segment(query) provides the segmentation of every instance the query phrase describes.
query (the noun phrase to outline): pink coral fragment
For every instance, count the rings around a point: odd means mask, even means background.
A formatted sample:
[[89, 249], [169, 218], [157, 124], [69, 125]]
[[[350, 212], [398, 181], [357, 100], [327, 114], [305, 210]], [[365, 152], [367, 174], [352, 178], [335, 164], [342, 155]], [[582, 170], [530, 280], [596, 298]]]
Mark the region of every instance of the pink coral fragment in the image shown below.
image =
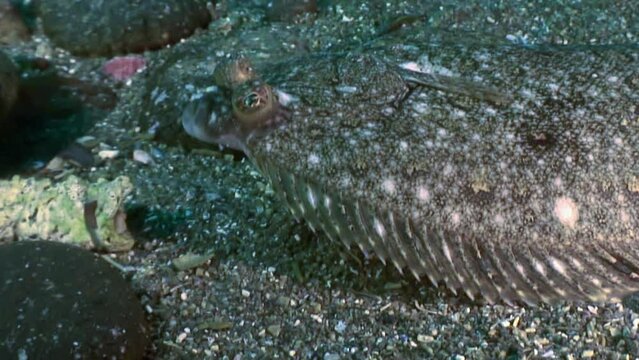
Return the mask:
[[135, 55], [125, 56], [115, 57], [104, 64], [102, 68], [103, 73], [104, 73], [116, 81], [120, 81], [123, 82], [128, 80], [134, 75], [146, 67], [146, 61], [143, 56]]

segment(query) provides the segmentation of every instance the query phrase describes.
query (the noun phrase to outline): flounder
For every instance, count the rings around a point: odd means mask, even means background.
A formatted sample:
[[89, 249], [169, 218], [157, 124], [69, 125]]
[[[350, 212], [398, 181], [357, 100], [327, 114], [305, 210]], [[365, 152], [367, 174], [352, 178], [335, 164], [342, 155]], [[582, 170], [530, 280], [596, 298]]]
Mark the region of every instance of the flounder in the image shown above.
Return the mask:
[[217, 90], [194, 101], [183, 113], [182, 124], [189, 134], [201, 140], [242, 149], [272, 184], [296, 217], [305, 219], [311, 227], [348, 246], [356, 246], [394, 264], [401, 271], [445, 285], [455, 293], [462, 291], [472, 299], [482, 298], [489, 303], [549, 303], [564, 299], [602, 301], [624, 296], [639, 289], [639, 47], [588, 47], [448, 46], [426, 45], [418, 47], [400, 47], [339, 54], [318, 54], [272, 65], [261, 81], [234, 90], [231, 97]]

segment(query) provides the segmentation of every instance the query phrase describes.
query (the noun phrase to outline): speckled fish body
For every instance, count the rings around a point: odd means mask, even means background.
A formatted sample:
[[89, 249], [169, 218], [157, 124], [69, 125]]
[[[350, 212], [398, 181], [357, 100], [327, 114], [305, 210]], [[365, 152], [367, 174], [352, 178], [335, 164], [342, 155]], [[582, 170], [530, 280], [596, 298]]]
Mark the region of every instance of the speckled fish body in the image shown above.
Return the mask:
[[359, 54], [317, 56], [274, 66], [264, 79], [286, 100], [291, 120], [263, 137], [248, 141], [248, 154], [296, 214], [337, 242], [356, 246], [416, 276], [490, 302], [527, 303], [551, 302], [562, 299], [602, 301], [639, 291], [639, 48], [635, 47], [588, 47], [554, 48], [435, 46], [399, 47]]

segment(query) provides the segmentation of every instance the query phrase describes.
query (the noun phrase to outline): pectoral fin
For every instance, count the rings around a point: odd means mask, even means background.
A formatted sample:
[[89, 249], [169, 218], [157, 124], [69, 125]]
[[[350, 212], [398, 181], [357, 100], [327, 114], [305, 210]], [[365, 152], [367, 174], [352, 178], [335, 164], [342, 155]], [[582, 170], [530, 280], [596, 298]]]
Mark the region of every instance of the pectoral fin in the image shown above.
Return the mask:
[[454, 94], [466, 96], [482, 101], [488, 102], [494, 105], [501, 106], [507, 105], [512, 102], [512, 97], [496, 88], [491, 86], [472, 81], [459, 77], [413, 71], [404, 68], [400, 68], [399, 72], [409, 85], [426, 87]]

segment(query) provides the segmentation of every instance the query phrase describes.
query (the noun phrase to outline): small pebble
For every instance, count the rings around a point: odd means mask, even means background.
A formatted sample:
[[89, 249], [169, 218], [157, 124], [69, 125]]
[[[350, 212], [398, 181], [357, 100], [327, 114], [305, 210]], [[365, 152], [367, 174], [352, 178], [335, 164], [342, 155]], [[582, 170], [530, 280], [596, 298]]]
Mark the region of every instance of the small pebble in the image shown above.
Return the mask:
[[216, 331], [227, 330], [232, 328], [234, 324], [228, 321], [206, 321], [197, 325], [197, 329], [202, 330], [208, 329]]
[[289, 306], [290, 302], [290, 298], [285, 296], [279, 296], [276, 301], [276, 304], [280, 306]]
[[338, 354], [330, 353], [325, 353], [323, 359], [324, 360], [340, 360], [340, 356]]
[[103, 160], [112, 159], [116, 158], [119, 154], [119, 151], [117, 150], [102, 150], [98, 152], [98, 157]]
[[150, 154], [143, 150], [137, 149], [133, 151], [133, 160], [146, 165], [152, 164], [154, 161]]
[[173, 267], [177, 270], [180, 271], [196, 268], [204, 264], [211, 259], [214, 255], [213, 253], [207, 254], [202, 254], [189, 253], [182, 255], [177, 258], [172, 260]]
[[64, 170], [65, 164], [66, 162], [61, 158], [57, 156], [56, 156], [49, 161], [45, 167], [47, 171], [54, 172], [58, 172]]
[[418, 334], [417, 337], [417, 341], [421, 343], [427, 343], [431, 342], [435, 340], [433, 336], [428, 335]]
[[185, 340], [188, 335], [184, 332], [179, 334], [176, 340], [177, 343], [181, 343]]
[[99, 141], [93, 136], [87, 135], [88, 136], [83, 136], [77, 139], [76, 140], [77, 143], [87, 148], [92, 148], [98, 145]]
[[267, 327], [267, 329], [268, 333], [274, 337], [278, 337], [281, 332], [281, 326], [279, 325], [271, 325]]

